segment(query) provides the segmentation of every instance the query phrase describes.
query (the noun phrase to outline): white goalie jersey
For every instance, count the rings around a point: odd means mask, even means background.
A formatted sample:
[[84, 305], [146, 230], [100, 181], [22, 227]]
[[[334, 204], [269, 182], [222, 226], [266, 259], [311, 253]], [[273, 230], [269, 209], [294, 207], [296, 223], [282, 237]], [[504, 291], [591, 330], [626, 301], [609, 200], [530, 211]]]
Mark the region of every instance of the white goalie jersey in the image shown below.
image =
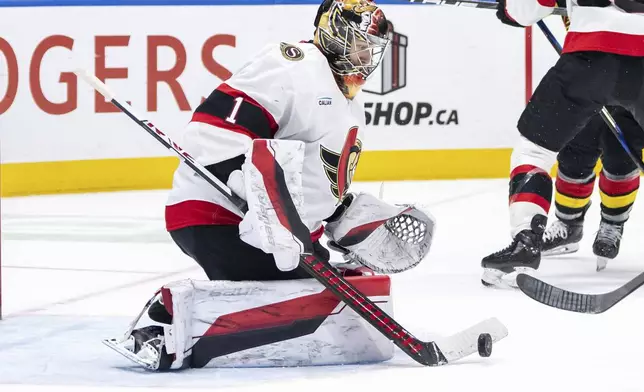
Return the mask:
[[[313, 43], [286, 44], [280, 43], [267, 46], [228, 80], [217, 87], [195, 111], [182, 136], [181, 146], [225, 184], [231, 172], [240, 168], [254, 139], [278, 139], [303, 141], [305, 146], [302, 180], [304, 206], [300, 213], [303, 221], [315, 239], [322, 234], [322, 221], [330, 216], [347, 193], [362, 149], [362, 133], [365, 127], [365, 115], [363, 104], [356, 99], [347, 100], [338, 87], [325, 57]], [[234, 206], [182, 162], [175, 173], [166, 208], [166, 226], [169, 231], [193, 225], [238, 224], [241, 220]]]

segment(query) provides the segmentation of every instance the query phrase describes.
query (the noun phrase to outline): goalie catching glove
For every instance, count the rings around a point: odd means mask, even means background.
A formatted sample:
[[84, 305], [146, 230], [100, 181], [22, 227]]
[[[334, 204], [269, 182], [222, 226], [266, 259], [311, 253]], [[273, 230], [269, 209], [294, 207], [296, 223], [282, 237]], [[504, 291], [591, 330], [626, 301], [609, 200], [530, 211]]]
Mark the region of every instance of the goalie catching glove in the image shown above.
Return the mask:
[[400, 205], [392, 206], [371, 195], [363, 193], [349, 195], [333, 216], [329, 218], [325, 232], [330, 239], [329, 246], [335, 250], [342, 252], [346, 260], [360, 263], [376, 272], [385, 273], [395, 273], [405, 271], [416, 266], [428, 254], [432, 241], [435, 228], [435, 218], [430, 214], [412, 205]]

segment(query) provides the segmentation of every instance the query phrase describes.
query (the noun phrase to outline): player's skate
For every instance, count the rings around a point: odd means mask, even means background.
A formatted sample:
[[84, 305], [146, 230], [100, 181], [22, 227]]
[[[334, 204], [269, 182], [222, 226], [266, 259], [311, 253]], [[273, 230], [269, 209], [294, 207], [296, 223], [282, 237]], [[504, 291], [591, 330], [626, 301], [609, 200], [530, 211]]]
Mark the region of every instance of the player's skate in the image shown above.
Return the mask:
[[541, 255], [545, 257], [573, 253], [579, 250], [579, 243], [583, 236], [583, 221], [566, 221], [556, 220], [545, 232], [543, 238], [543, 242]]
[[542, 238], [545, 228], [547, 217], [543, 215], [537, 215], [533, 217], [531, 224], [531, 229], [523, 230], [517, 234], [510, 245], [504, 249], [484, 258], [481, 264], [484, 269], [484, 272], [481, 280], [483, 285], [488, 286], [493, 286], [501, 288], [517, 288], [516, 277], [519, 273], [527, 273], [538, 268], [540, 264], [541, 254]]
[[596, 270], [600, 271], [606, 268], [608, 261], [613, 259], [618, 255], [622, 236], [623, 234], [623, 223], [613, 223], [603, 220], [600, 223], [600, 227], [593, 244], [593, 252], [597, 257], [597, 263]]
[[583, 209], [580, 216], [570, 220], [557, 220], [544, 232], [541, 255], [545, 257], [573, 253], [579, 251], [579, 243], [582, 239], [583, 235], [583, 227], [585, 215], [591, 204], [590, 200]]

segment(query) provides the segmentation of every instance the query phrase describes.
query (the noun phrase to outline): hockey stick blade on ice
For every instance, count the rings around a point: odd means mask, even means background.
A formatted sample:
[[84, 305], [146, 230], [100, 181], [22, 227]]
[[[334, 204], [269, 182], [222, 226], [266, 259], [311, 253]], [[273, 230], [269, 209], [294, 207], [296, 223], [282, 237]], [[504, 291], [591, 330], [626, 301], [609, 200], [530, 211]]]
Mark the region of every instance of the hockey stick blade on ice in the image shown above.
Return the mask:
[[542, 281], [529, 275], [521, 274], [517, 275], [517, 283], [521, 291], [529, 297], [540, 303], [559, 309], [573, 312], [591, 314], [599, 314], [608, 310], [621, 301], [644, 284], [644, 273], [642, 273], [622, 286], [610, 292], [602, 294], [584, 294], [572, 292], [558, 288]]
[[[300, 266], [338, 298], [413, 359], [422, 365], [433, 366], [443, 365], [477, 352], [482, 356], [490, 356], [493, 341], [499, 341], [508, 335], [507, 329], [497, 318], [490, 318], [450, 337], [430, 342], [423, 342], [412, 335], [368, 298], [347, 281], [338, 271], [330, 267], [315, 255], [301, 255]], [[127, 102], [117, 99], [114, 93], [94, 75], [80, 68], [74, 72], [167, 148], [173, 151], [199, 175], [232, 202], [242, 214], [248, 210], [245, 201], [237, 196], [223, 183], [213, 176], [178, 145], [149, 121], [137, 116]]]
[[[440, 5], [459, 6], [472, 8], [489, 9], [497, 10], [497, 2], [487, 1], [463, 0], [465, 1], [441, 0], [407, 0], [405, 1], [401, 0], [401, 3], [425, 4], [432, 5]], [[567, 15], [567, 8], [555, 7], [552, 14], [557, 15], [563, 16]]]

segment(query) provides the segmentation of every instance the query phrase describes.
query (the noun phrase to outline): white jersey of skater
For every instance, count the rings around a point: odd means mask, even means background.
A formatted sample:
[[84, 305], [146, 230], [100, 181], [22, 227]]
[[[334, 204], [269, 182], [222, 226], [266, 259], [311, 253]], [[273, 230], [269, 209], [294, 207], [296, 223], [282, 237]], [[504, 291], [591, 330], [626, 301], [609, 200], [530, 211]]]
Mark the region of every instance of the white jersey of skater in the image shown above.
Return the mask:
[[[611, 1], [607, 7], [587, 6], [580, 6], [578, 0], [567, 0], [567, 6], [571, 24], [564, 45], [564, 53], [584, 51], [597, 51], [632, 56], [644, 56], [644, 15], [641, 10], [644, 10], [644, 4], [635, 2], [638, 0], [621, 0]], [[551, 14], [556, 4], [556, 0], [506, 0], [506, 11], [509, 16], [520, 24], [526, 26], [531, 25]], [[631, 6], [639, 8], [640, 12], [626, 12]]]
[[[181, 145], [201, 164], [207, 167], [242, 156], [248, 151], [255, 138], [303, 141], [305, 146], [302, 180], [304, 205], [300, 215], [308, 229], [313, 232], [321, 228], [322, 221], [330, 216], [347, 193], [362, 147], [362, 133], [365, 127], [364, 105], [357, 99], [349, 100], [341, 92], [324, 55], [311, 43], [286, 44], [280, 43], [267, 46], [228, 80], [220, 85], [195, 112], [182, 137]], [[202, 224], [236, 224], [242, 219], [233, 205], [182, 162], [175, 173], [166, 208], [166, 221], [168, 230]]]

